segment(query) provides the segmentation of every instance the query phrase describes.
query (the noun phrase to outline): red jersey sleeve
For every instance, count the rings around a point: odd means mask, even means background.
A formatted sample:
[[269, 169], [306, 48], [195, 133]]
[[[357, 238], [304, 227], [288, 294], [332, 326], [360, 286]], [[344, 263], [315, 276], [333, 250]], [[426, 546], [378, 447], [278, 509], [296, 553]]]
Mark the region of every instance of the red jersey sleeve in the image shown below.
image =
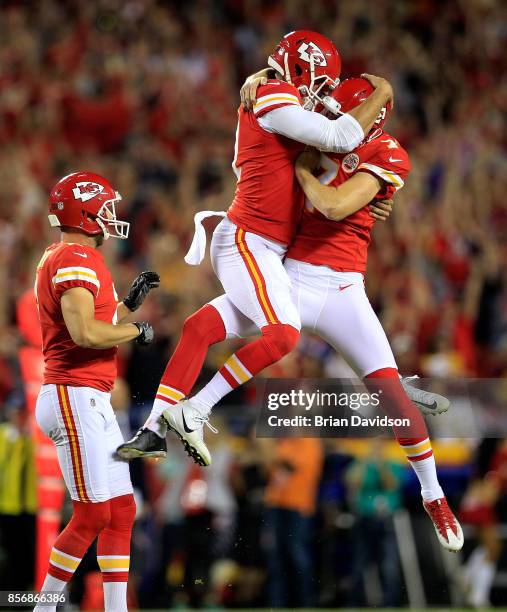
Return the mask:
[[357, 171], [361, 171], [368, 172], [382, 179], [385, 184], [387, 193], [392, 194], [403, 187], [406, 179], [411, 169], [411, 164], [408, 154], [395, 139], [385, 134], [383, 139], [381, 136], [375, 144], [375, 148], [370, 156], [359, 164]]
[[97, 298], [100, 288], [100, 283], [98, 273], [98, 263], [89, 250], [84, 250], [77, 246], [72, 249], [67, 249], [59, 256], [55, 262], [55, 268], [52, 281], [57, 298], [60, 298], [63, 293], [68, 290], [75, 287], [82, 287], [88, 290]]
[[275, 109], [291, 105], [302, 105], [301, 97], [297, 88], [290, 84], [279, 80], [270, 80], [264, 85], [259, 86], [257, 93], [257, 99], [253, 109], [254, 115], [258, 118]]

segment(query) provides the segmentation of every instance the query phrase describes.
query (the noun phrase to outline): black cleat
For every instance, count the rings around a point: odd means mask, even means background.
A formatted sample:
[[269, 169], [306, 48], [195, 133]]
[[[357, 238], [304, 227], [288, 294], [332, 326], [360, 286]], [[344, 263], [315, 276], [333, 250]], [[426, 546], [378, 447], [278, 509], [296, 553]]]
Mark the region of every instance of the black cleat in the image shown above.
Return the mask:
[[167, 448], [166, 439], [162, 438], [152, 431], [146, 428], [140, 428], [132, 439], [120, 445], [117, 449], [117, 455], [123, 459], [129, 460], [141, 457], [154, 457], [165, 458], [167, 455]]

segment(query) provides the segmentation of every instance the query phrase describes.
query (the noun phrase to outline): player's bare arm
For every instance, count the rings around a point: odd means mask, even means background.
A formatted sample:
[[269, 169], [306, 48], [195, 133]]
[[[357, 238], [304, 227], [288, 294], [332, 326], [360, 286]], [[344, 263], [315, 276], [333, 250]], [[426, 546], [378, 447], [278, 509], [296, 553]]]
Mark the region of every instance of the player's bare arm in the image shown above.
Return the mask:
[[315, 153], [311, 152], [306, 152], [298, 157], [296, 164], [296, 176], [306, 196], [314, 207], [330, 220], [339, 221], [352, 214], [367, 205], [381, 189], [381, 180], [377, 177], [365, 172], [359, 172], [337, 187], [322, 184], [312, 173]]
[[61, 310], [67, 328], [74, 343], [83, 348], [104, 349], [111, 348], [123, 343], [136, 339], [142, 344], [150, 342], [153, 337], [153, 329], [147, 324], [139, 323], [113, 324], [95, 319], [94, 299], [92, 293], [81, 287], [76, 287], [66, 291], [61, 298]]

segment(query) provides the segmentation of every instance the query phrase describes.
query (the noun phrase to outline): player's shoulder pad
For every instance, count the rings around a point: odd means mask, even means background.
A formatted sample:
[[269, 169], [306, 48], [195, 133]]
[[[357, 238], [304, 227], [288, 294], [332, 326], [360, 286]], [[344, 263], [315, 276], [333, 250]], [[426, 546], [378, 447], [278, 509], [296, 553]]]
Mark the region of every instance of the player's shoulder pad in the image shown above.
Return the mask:
[[294, 105], [299, 106], [303, 104], [298, 89], [294, 86], [284, 81], [273, 79], [258, 87], [257, 94], [257, 99], [254, 108], [254, 113], [257, 118], [270, 111], [280, 107]]
[[363, 145], [362, 150], [361, 161], [358, 170], [372, 173], [397, 189], [403, 187], [405, 180], [411, 169], [411, 164], [409, 156], [407, 152], [396, 139], [387, 133], [383, 132], [380, 135], [372, 139]]
[[93, 286], [97, 291], [100, 286], [99, 274], [100, 262], [100, 256], [95, 249], [77, 244], [69, 244], [60, 249], [54, 261], [54, 273], [53, 282], [55, 285], [65, 289], [74, 286], [84, 286], [86, 287]]
[[98, 263], [100, 260], [100, 254], [93, 248], [86, 246], [77, 244], [69, 243], [59, 250], [55, 258], [55, 262], [58, 266], [67, 265], [75, 265], [96, 268]]

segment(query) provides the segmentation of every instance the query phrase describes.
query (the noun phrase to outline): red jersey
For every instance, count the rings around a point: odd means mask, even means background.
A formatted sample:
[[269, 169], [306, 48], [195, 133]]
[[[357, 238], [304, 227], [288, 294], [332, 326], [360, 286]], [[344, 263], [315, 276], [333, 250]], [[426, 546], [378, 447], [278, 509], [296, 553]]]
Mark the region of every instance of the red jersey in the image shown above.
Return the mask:
[[[351, 271], [364, 273], [366, 271], [368, 246], [371, 240], [371, 231], [375, 221], [371, 216], [367, 205], [341, 221], [329, 220], [307, 202], [295, 239], [288, 251], [287, 257], [317, 265], [324, 265], [339, 271]], [[381, 130], [377, 130], [371, 137], [350, 153], [342, 154], [321, 154], [321, 172], [319, 179], [323, 184], [338, 187], [357, 172], [369, 172], [382, 180], [382, 187], [374, 199], [378, 200], [390, 197], [404, 185], [404, 181], [411, 168], [408, 154], [394, 138]]]
[[283, 244], [288, 245], [292, 240], [299, 222], [304, 203], [304, 196], [295, 176], [295, 158], [306, 148], [304, 144], [265, 130], [259, 124], [258, 119], [272, 110], [290, 105], [301, 105], [301, 98], [297, 89], [286, 82], [271, 79], [267, 84], [258, 88], [257, 100], [252, 113], [240, 108], [236, 135], [235, 154], [233, 168], [238, 178], [234, 200], [228, 211], [228, 216], [235, 224], [248, 231], [262, 235]]
[[74, 386], [88, 386], [106, 392], [112, 389], [117, 374], [116, 357], [117, 348], [103, 349], [92, 349], [80, 347], [73, 342], [65, 324], [61, 310], [60, 299], [64, 292], [75, 287], [84, 287], [93, 294], [95, 306], [95, 318], [111, 324], [116, 316], [117, 298], [112, 279], [101, 254], [97, 249], [73, 243], [61, 243], [48, 246], [37, 268], [35, 288], [43, 343], [44, 366], [44, 384], [64, 384]]

